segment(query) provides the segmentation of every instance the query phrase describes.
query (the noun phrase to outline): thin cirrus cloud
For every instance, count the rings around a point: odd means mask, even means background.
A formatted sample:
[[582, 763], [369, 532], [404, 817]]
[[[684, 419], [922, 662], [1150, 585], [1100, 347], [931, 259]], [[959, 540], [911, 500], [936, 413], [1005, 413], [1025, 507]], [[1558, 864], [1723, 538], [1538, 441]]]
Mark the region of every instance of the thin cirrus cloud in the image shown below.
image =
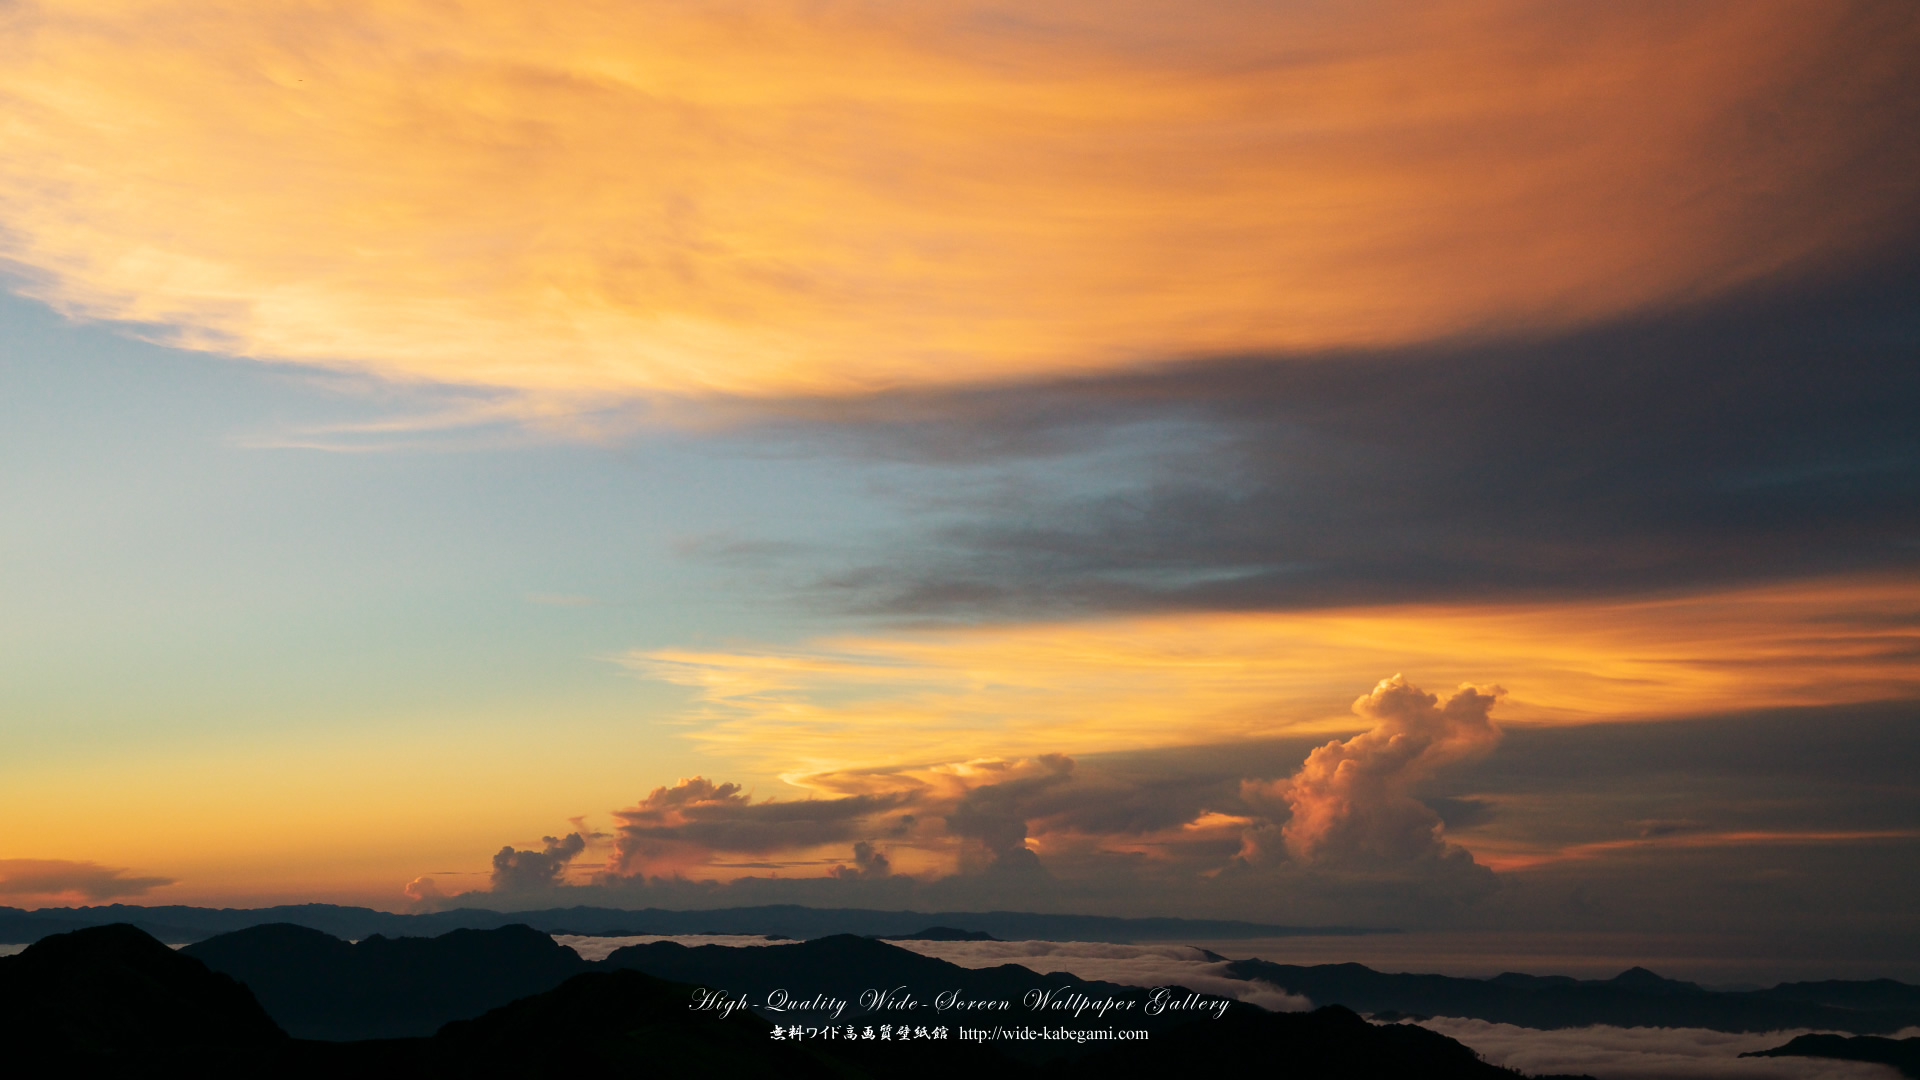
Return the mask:
[[1830, 704], [1911, 697], [1917, 693], [1912, 613], [1920, 595], [1912, 581], [1885, 579], [1815, 581], [1652, 599], [1459, 607], [1411, 604], [1301, 612], [1190, 612], [951, 627], [898, 627], [884, 634], [838, 636], [790, 648], [653, 649], [624, 658], [637, 671], [693, 690], [691, 740], [810, 789], [820, 776], [918, 761], [962, 761], [977, 757], [1099, 752], [1356, 730], [1346, 708], [1353, 686], [1372, 684], [1382, 671], [1403, 670], [1429, 686], [1485, 682], [1494, 673], [1507, 692], [1501, 715], [1524, 725], [1697, 715], [1743, 708]]
[[1911, 95], [1920, 29], [1907, 4], [1792, 1], [1656, 5], [1411, 4], [1178, 6], [1147, 0], [1028, 7], [971, 0], [836, 4], [183, 3], [178, 0], [42, 0], [8, 5], [0, 38], [0, 251], [29, 293], [66, 311], [187, 348], [542, 395], [707, 394], [778, 396], [1091, 372], [1218, 352], [1403, 343], [1462, 333], [1563, 328], [1864, 254], [1911, 224]]

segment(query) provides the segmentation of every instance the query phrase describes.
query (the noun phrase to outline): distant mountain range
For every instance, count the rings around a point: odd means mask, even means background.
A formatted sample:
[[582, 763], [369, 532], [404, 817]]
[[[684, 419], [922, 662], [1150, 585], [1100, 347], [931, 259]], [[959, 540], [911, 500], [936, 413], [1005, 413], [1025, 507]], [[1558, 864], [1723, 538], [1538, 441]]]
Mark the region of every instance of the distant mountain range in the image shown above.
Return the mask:
[[1746, 1053], [1741, 1057], [1809, 1057], [1878, 1063], [1893, 1066], [1905, 1077], [1920, 1080], [1920, 1037], [1897, 1040], [1873, 1036], [1847, 1037], [1829, 1034], [1809, 1034], [1796, 1037], [1780, 1047]]
[[1378, 972], [1358, 964], [1298, 966], [1243, 959], [1227, 965], [1231, 976], [1268, 983], [1322, 1004], [1336, 1003], [1381, 1018], [1464, 1017], [1539, 1029], [1577, 1027], [1600, 1024], [1624, 1027], [1692, 1027], [1731, 1032], [1756, 1032], [1799, 1027], [1880, 1035], [1920, 1023], [1920, 988], [1891, 980], [1799, 982], [1756, 991], [1712, 991], [1635, 967], [1607, 981], [1507, 973], [1488, 979]]
[[240, 909], [118, 905], [28, 910], [0, 907], [0, 943], [29, 944], [51, 935], [95, 925], [131, 924], [170, 944], [186, 943], [253, 926], [280, 922], [309, 927], [352, 941], [372, 936], [434, 936], [458, 929], [491, 929], [520, 923], [544, 931], [609, 936], [645, 935], [744, 934], [810, 938], [839, 934], [897, 937], [934, 927], [959, 928], [1007, 940], [1069, 940], [1121, 943], [1149, 940], [1349, 935], [1397, 932], [1354, 927], [1300, 927], [1234, 921], [1169, 918], [1127, 918], [1011, 912], [915, 912], [772, 905], [699, 911], [581, 907], [509, 912], [465, 908], [435, 913], [397, 914], [366, 908], [316, 904]]
[[[1133, 920], [1023, 913], [915, 913], [777, 906], [690, 912], [574, 908], [507, 914], [469, 909], [425, 915], [398, 915], [361, 908], [310, 905], [248, 910], [113, 906], [29, 912], [0, 908], [0, 940], [9, 925], [27, 929], [121, 916], [162, 940], [197, 942], [185, 951], [249, 984], [286, 1030], [310, 1039], [424, 1035], [457, 1018], [552, 988], [574, 974], [597, 969], [546, 936], [550, 932], [685, 934], [707, 932], [764, 934], [813, 939], [851, 933], [906, 939], [989, 935], [1008, 939], [1118, 941], [1141, 938], [1227, 936], [1222, 927], [1278, 933], [1289, 928], [1192, 920]], [[1301, 966], [1242, 959], [1219, 972], [1386, 1020], [1440, 1016], [1473, 1018], [1534, 1028], [1680, 1026], [1746, 1032], [1804, 1028], [1880, 1036], [1920, 1023], [1920, 987], [1889, 980], [1801, 982], [1750, 991], [1712, 991], [1636, 968], [1604, 981], [1508, 973], [1489, 979], [1379, 972], [1357, 964]], [[740, 991], [766, 989], [807, 969], [823, 946], [810, 942], [804, 947], [688, 949], [669, 943], [620, 949], [601, 965]], [[820, 962], [820, 970], [842, 970], [862, 990], [896, 969], [907, 982], [940, 972], [956, 986], [973, 986], [989, 976], [894, 948]], [[342, 988], [359, 982], [387, 989], [358, 995]], [[381, 994], [411, 1003], [410, 1011], [385, 1004]]]
[[[690, 1009], [701, 988], [636, 970], [639, 966], [729, 964], [741, 987], [765, 978], [805, 980], [795, 986], [855, 985], [864, 977], [934, 978], [922, 994], [953, 985], [966, 993], [999, 993], [1021, 969], [972, 972], [869, 939], [841, 935], [793, 946], [750, 949], [664, 945], [591, 965], [527, 927], [452, 933], [432, 940], [367, 939], [354, 946], [301, 926], [258, 926], [175, 952], [133, 926], [115, 924], [49, 937], [0, 962], [0, 1035], [8, 1065], [31, 1076], [551, 1077], [607, 1074], [769, 1076], [855, 1080], [907, 1074], [923, 1080], [991, 1075], [1012, 1080], [1092, 1080], [1156, 1069], [1254, 1069], [1304, 1080], [1381, 1076], [1468, 1080], [1511, 1080], [1520, 1074], [1481, 1062], [1469, 1047], [1411, 1025], [1373, 1025], [1341, 1007], [1284, 1015], [1238, 1005], [1218, 1018], [1183, 1017], [1161, 1024], [1147, 1042], [1047, 1043], [1048, 1053], [1006, 1054], [1012, 1043], [958, 1039], [775, 1038], [776, 1022], [751, 1012]], [[281, 1026], [300, 1016], [336, 1025], [425, 1022], [429, 1014], [480, 1009], [487, 1000], [557, 978], [558, 984], [441, 1025], [429, 1036], [327, 1041], [290, 1037]], [[927, 1016], [924, 1027], [989, 1023]], [[838, 1020], [870, 1032], [879, 1014]], [[758, 967], [738, 954], [780, 954]], [[221, 967], [264, 981], [256, 988]]]

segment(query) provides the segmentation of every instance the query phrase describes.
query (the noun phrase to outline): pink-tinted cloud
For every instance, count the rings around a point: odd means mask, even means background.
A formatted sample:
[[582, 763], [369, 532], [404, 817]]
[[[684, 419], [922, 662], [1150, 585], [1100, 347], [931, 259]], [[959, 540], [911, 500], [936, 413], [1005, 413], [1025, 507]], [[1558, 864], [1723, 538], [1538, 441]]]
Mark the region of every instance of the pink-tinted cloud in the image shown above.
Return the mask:
[[827, 797], [756, 801], [741, 785], [697, 776], [656, 788], [636, 805], [617, 811], [611, 834], [592, 833], [581, 819], [566, 839], [548, 837], [542, 850], [501, 849], [494, 862], [495, 891], [548, 889], [565, 884], [565, 867], [602, 835], [612, 839], [612, 850], [593, 884], [620, 890], [654, 881], [697, 882], [711, 876], [744, 884], [737, 871], [800, 869], [799, 879], [909, 890], [951, 880], [1017, 877], [1031, 885], [1127, 880], [1160, 884], [1278, 874], [1291, 880], [1389, 876], [1411, 883], [1447, 878], [1473, 896], [1492, 885], [1491, 873], [1441, 836], [1442, 820], [1414, 795], [1415, 786], [1444, 766], [1487, 751], [1500, 736], [1488, 716], [1501, 689], [1464, 686], [1444, 703], [1398, 676], [1382, 681], [1352, 707], [1373, 729], [1311, 750], [1295, 776], [1281, 780], [1136, 775], [1097, 767], [1086, 769], [1064, 754], [838, 770], [794, 776], [793, 781]]
[[1364, 734], [1330, 742], [1311, 752], [1299, 772], [1287, 780], [1246, 785], [1242, 793], [1254, 804], [1284, 802], [1290, 814], [1280, 833], [1289, 854], [1306, 861], [1379, 860], [1402, 862], [1446, 853], [1439, 815], [1413, 796], [1413, 787], [1443, 766], [1486, 753], [1500, 736], [1489, 715], [1503, 689], [1464, 685], [1444, 703], [1395, 674], [1355, 701], [1352, 711], [1376, 725]]

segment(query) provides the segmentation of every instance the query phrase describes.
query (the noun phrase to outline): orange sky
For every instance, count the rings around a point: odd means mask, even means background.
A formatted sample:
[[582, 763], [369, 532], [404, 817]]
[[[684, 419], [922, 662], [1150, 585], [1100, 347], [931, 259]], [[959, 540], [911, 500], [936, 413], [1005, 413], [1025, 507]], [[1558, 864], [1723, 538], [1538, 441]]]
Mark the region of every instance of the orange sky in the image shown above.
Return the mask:
[[0, 144], [0, 240], [37, 298], [189, 348], [552, 395], [713, 392], [766, 396], [1101, 370], [1211, 353], [1407, 342], [1460, 333], [1556, 328], [1703, 296], [1813, 260], [1842, 260], [1871, 246], [1901, 197], [1897, 179], [1831, 171], [1899, 130], [1868, 107], [1902, 62], [1912, 29], [1832, 3], [1553, 6], [1486, 0], [1467, 4], [1213, 5], [1204, 13], [1139, 1], [1003, 7], [977, 3], [338, 3], [43, 0], [7, 8], [0, 92], [10, 103]]
[[[769, 402], [833, 428], [837, 405], [883, 390], [1028, 383], [1194, 364], [1450, 343], [1464, 371], [1477, 341], [1518, 346], [1873, 267], [1915, 224], [1912, 96], [1920, 23], [1901, 5], [1792, 0], [1687, 3], [1273, 3], [657, 0], [516, 4], [453, 0], [0, 0], [0, 266], [23, 297], [138, 340], [138, 364], [186, 362], [171, 348], [277, 364], [289, 380], [421, 406], [327, 422], [194, 427], [175, 468], [138, 425], [151, 415], [186, 417], [263, 369], [235, 361], [97, 414], [88, 380], [143, 385], [76, 346], [32, 345], [81, 401], [20, 440], [23, 481], [3, 490], [37, 531], [0, 589], [38, 590], [14, 621], [69, 650], [44, 664], [24, 650], [0, 675], [47, 680], [12, 698], [23, 762], [0, 780], [0, 828], [31, 843], [0, 851], [0, 904], [83, 900], [56, 872], [177, 879], [151, 898], [373, 899], [436, 871], [447, 891], [484, 884], [492, 852], [623, 819], [701, 824], [641, 802], [696, 774], [752, 794], [700, 812], [751, 818], [769, 797], [826, 800], [919, 791], [943, 814], [993, 784], [1063, 778], [1069, 757], [1358, 732], [1354, 698], [1395, 674], [1441, 696], [1464, 684], [1502, 688], [1492, 721], [1512, 729], [1913, 697], [1917, 584], [1899, 570], [1906, 435], [1844, 432], [1860, 386], [1837, 391], [1804, 450], [1712, 425], [1722, 388], [1779, 403], [1710, 364], [1697, 384], [1628, 389], [1700, 412], [1702, 469], [1620, 531], [1650, 546], [1683, 542], [1700, 490], [1724, 519], [1761, 520], [1787, 558], [1801, 536], [1766, 515], [1808, 506], [1847, 548], [1808, 580], [1634, 594], [1612, 566], [1556, 601], [1143, 613], [1077, 607], [968, 623], [886, 623], [841, 609], [774, 610], [753, 570], [689, 571], [705, 547], [761, 553], [768, 577], [826, 581], [855, 548], [911, 575], [902, 551], [964, 513], [977, 461], [873, 465], [889, 453], [754, 444], [751, 418], [717, 435], [672, 427], [696, 414], [759, 417]], [[1152, 502], [1151, 484], [1234, 473], [1236, 428], [1189, 402], [1112, 421], [1112, 459], [1038, 452], [1006, 481]], [[1677, 840], [1612, 838], [1558, 846], [1482, 837], [1489, 865], [1511, 869], [1603, 859], [1638, 846], [1907, 837], [1898, 829], [1724, 827]], [[423, 466], [400, 434], [489, 423], [539, 431], [465, 472]], [[1460, 505], [1515, 505], [1649, 465], [1569, 438], [1564, 465]], [[1245, 807], [1114, 840], [1108, 851], [1231, 845], [1264, 827]], [[899, 833], [895, 868], [944, 874], [981, 853], [927, 822]], [[658, 868], [735, 878], [759, 870], [728, 848], [662, 844]], [[1481, 442], [1435, 440], [1432, 480], [1482, 469]], [[1419, 522], [1381, 521], [1380, 559], [1423, 560]], [[848, 856], [850, 837], [824, 825], [786, 853], [810, 865]], [[364, 436], [365, 472], [290, 454]], [[26, 430], [44, 411], [24, 379], [0, 424]], [[1029, 837], [1034, 850], [1109, 843], [1064, 825]], [[1356, 422], [1347, 445], [1285, 452], [1392, 456]], [[1830, 358], [1814, 337], [1797, 377], [1813, 390]], [[1875, 376], [1890, 349], [1871, 343], [1842, 358]], [[1514, 518], [1511, 550], [1562, 541]], [[1280, 452], [1251, 486], [1286, 493]], [[1421, 499], [1384, 500], [1379, 515], [1433, 513]], [[861, 484], [915, 488], [897, 501], [851, 493]], [[1722, 581], [1779, 577], [1736, 558]], [[1190, 421], [1191, 459], [1158, 445]], [[1630, 423], [1605, 416], [1592, 439], [1625, 439]], [[1300, 566], [1341, 558], [1337, 535]]]
[[753, 763], [807, 786], [807, 775], [874, 766], [1054, 752], [1084, 753], [1357, 729], [1348, 707], [1356, 690], [1398, 671], [1433, 691], [1465, 683], [1498, 684], [1507, 690], [1498, 712], [1503, 723], [1571, 723], [1900, 697], [1920, 688], [1910, 656], [1915, 632], [1892, 618], [1920, 603], [1920, 586], [1898, 579], [1805, 583], [1665, 599], [1263, 613], [1197, 613], [927, 630], [832, 638], [803, 649], [657, 650], [628, 658], [637, 670], [698, 689], [705, 704], [689, 736], [717, 756]]

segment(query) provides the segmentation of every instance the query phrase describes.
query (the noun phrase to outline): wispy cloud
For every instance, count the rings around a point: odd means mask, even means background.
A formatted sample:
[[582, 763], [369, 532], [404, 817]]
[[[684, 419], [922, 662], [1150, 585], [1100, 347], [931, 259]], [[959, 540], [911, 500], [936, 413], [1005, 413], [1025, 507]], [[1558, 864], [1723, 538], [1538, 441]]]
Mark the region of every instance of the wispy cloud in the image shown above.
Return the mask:
[[1502, 714], [1520, 724], [1708, 713], [1739, 708], [1860, 701], [1920, 694], [1913, 658], [1918, 630], [1903, 614], [1920, 607], [1920, 586], [1894, 578], [1819, 582], [1634, 602], [1361, 608], [1313, 612], [1196, 613], [960, 627], [904, 627], [877, 634], [828, 638], [799, 648], [667, 649], [633, 653], [623, 661], [646, 675], [689, 687], [696, 695], [689, 738], [804, 784], [809, 775], [923, 761], [957, 761], [982, 756], [1096, 752], [1356, 729], [1346, 707], [1352, 689], [1395, 669], [1440, 686], [1483, 681], [1494, 671], [1508, 692]]
[[1661, 850], [1722, 847], [1858, 844], [1880, 841], [1908, 841], [1920, 839], [1920, 829], [1825, 830], [1821, 829], [1680, 832], [1662, 835], [1632, 837], [1546, 848], [1518, 846], [1491, 841], [1474, 842], [1471, 846], [1478, 861], [1498, 871], [1517, 870], [1566, 861], [1582, 861]]
[[189, 348], [424, 380], [548, 393], [805, 394], [1123, 368], [1196, 354], [1411, 341], [1465, 332], [1558, 327], [1716, 292], [1798, 266], [1848, 258], [1906, 229], [1915, 206], [1912, 97], [1917, 30], [1904, 3], [1742, 2], [1554, 8], [1497, 0], [1441, 9], [1394, 0], [1342, 5], [1174, 5], [1147, 0], [1012, 10], [987, 0], [812, 4], [202, 3], [41, 1], [8, 6], [1, 63], [0, 234], [27, 291], [72, 314], [134, 324], [144, 336]]
[[0, 859], [0, 896], [49, 902], [83, 900], [96, 902], [144, 895], [156, 888], [174, 884], [174, 879], [155, 876], [129, 876], [129, 869], [107, 867], [94, 862], [50, 859]]

